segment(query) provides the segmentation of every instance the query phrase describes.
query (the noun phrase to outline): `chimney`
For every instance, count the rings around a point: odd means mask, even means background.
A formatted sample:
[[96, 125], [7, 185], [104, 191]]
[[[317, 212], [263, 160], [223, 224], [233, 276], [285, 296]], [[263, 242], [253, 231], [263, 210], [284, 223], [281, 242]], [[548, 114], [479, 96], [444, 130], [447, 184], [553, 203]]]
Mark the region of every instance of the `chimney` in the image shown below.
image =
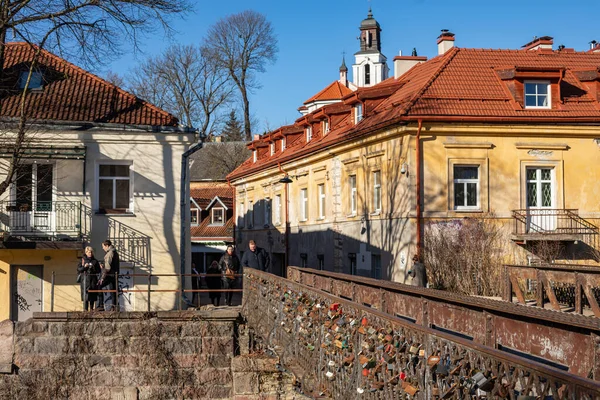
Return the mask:
[[398, 56], [394, 57], [394, 78], [397, 79], [405, 73], [414, 66], [427, 60], [427, 57], [423, 56], [417, 56], [416, 49], [413, 49], [413, 52], [411, 56], [402, 56], [402, 52], [400, 51]]
[[261, 140], [260, 139], [260, 135], [258, 134], [254, 134], [253, 137], [253, 141]]
[[450, 32], [446, 29], [442, 29], [441, 32], [442, 32], [438, 38], [437, 42], [438, 46], [438, 54], [441, 55], [448, 51], [454, 46], [455, 34]]
[[216, 143], [220, 143], [222, 142], [222, 138], [219, 134], [219, 136], [214, 136], [214, 142]]
[[528, 43], [522, 46], [522, 49], [526, 51], [532, 50], [547, 49], [552, 50], [553, 46], [553, 38], [549, 36], [543, 36], [541, 37], [534, 37], [534, 39]]
[[600, 53], [600, 43], [595, 40], [593, 40], [589, 43], [590, 45], [590, 50], [587, 52], [592, 53]]

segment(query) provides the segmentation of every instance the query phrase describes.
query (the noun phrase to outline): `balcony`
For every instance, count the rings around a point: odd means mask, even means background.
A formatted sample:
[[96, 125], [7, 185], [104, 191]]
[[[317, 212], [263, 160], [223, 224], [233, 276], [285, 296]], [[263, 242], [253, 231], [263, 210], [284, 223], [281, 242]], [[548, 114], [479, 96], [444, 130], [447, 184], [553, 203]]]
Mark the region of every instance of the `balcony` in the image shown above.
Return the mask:
[[91, 224], [91, 211], [79, 202], [62, 201], [42, 202], [28, 202], [2, 201], [0, 205], [0, 230], [2, 234], [2, 240], [1, 247], [6, 248], [80, 248], [83, 241], [88, 240]]
[[578, 210], [574, 209], [520, 209], [518, 210], [513, 210], [514, 228], [512, 238], [514, 241], [524, 243], [528, 241], [561, 241], [572, 242], [585, 241], [591, 236], [597, 236], [599, 232], [598, 227], [578, 215]]

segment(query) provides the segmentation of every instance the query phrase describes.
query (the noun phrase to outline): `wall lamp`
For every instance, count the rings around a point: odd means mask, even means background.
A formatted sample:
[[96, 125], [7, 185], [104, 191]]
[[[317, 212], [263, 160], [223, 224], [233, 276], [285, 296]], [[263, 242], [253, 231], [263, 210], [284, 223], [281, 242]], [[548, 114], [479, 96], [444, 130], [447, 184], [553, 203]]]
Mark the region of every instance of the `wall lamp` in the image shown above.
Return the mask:
[[290, 175], [286, 175], [278, 181], [281, 183], [291, 183], [294, 181], [288, 176]]
[[400, 172], [403, 174], [407, 173], [407, 164], [405, 163], [403, 163], [401, 167]]

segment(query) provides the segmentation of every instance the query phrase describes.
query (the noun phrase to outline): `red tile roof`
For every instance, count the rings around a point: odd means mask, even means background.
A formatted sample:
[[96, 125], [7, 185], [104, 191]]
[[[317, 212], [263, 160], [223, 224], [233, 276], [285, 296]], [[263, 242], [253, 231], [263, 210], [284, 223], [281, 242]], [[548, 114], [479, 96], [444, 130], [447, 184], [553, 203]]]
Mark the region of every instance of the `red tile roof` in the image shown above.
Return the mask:
[[[43, 73], [43, 89], [29, 91], [27, 95], [27, 114], [30, 119], [41, 120], [99, 123], [113, 123], [131, 125], [178, 126], [178, 121], [174, 116], [163, 110], [146, 102], [108, 82], [43, 49], [40, 54], [39, 65]], [[4, 81], [2, 85], [9, 92], [0, 99], [0, 116], [5, 117], [18, 117], [21, 92], [19, 88], [19, 78], [22, 72], [28, 71], [37, 48], [25, 43], [7, 43], [4, 66]]]
[[232, 190], [228, 185], [218, 184], [206, 185], [204, 187], [190, 188], [190, 195], [204, 211], [216, 196], [224, 203], [227, 208], [231, 209], [233, 205]]
[[214, 226], [210, 225], [211, 219], [209, 217], [202, 220], [199, 226], [192, 226], [190, 235], [192, 241], [233, 241], [233, 236], [234, 218], [230, 217], [223, 226]]
[[317, 101], [337, 100], [342, 98], [348, 94], [352, 93], [353, 91], [340, 83], [339, 81], [334, 81], [318, 93], [303, 103], [306, 104]]
[[[217, 183], [202, 183], [190, 188], [190, 195], [198, 205], [202, 208], [204, 217], [201, 221], [199, 225], [190, 227], [190, 235], [193, 241], [233, 241], [232, 235], [234, 223], [233, 200], [233, 194], [232, 190], [227, 184]], [[218, 197], [228, 209], [224, 214], [230, 218], [221, 226], [211, 225], [211, 220], [210, 213], [206, 213], [207, 208], [216, 196]], [[195, 208], [192, 203], [191, 208]]]
[[[230, 174], [228, 179], [235, 179], [277, 164], [304, 157], [319, 150], [395, 124], [421, 119], [425, 121], [455, 121], [529, 123], [559, 123], [600, 123], [600, 53], [543, 50], [535, 51], [466, 49], [454, 47], [444, 54], [414, 67], [397, 79], [391, 78], [371, 88], [362, 88], [345, 96], [344, 102], [324, 107], [297, 121], [310, 121], [313, 114], [321, 113], [330, 116], [341, 112], [343, 117], [331, 124], [329, 134], [306, 143], [305, 135], [301, 135], [282, 152], [259, 159], [255, 164], [249, 159]], [[551, 76], [556, 80], [556, 93], [560, 93], [560, 98], [552, 101], [552, 109], [528, 109], [521, 105], [523, 94], [511, 82], [511, 74], [516, 77], [528, 75]], [[364, 119], [356, 125], [352, 124], [350, 103], [361, 100], [366, 106]]]

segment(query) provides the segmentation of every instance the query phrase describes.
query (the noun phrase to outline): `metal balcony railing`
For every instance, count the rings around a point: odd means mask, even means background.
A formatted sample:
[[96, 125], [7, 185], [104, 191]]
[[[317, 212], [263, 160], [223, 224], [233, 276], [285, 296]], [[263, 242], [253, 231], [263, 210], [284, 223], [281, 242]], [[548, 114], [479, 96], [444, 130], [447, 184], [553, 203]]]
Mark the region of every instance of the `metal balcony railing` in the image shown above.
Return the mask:
[[589, 235], [598, 235], [598, 227], [578, 215], [578, 210], [574, 209], [521, 209], [517, 210], [513, 210], [514, 226], [514, 235], [561, 235], [566, 236]]
[[1, 201], [0, 206], [0, 227], [6, 240], [8, 236], [35, 237], [40, 240], [84, 240], [89, 237], [91, 222], [91, 215], [85, 211], [80, 202], [60, 201], [34, 202]]

